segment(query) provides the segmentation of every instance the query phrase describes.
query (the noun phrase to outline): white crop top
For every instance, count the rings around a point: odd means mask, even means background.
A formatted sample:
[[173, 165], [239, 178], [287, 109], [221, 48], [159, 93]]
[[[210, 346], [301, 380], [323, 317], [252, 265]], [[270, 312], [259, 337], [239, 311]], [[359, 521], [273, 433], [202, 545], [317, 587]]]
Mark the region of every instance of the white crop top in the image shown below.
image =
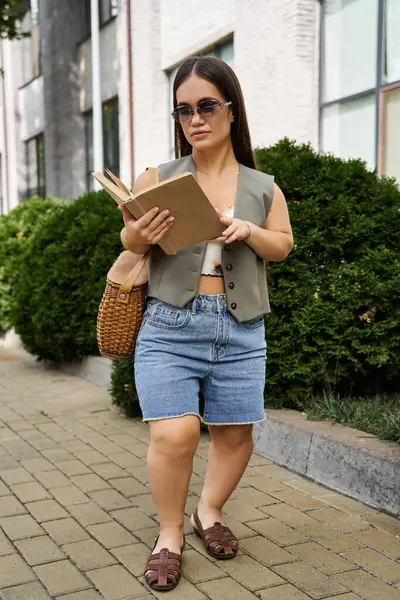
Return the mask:
[[[223, 277], [222, 262], [222, 248], [226, 239], [222, 236], [212, 240], [208, 241], [204, 260], [201, 272], [201, 275], [204, 275], [216, 277]], [[234, 213], [234, 207], [231, 207], [223, 213], [227, 218], [232, 218]]]

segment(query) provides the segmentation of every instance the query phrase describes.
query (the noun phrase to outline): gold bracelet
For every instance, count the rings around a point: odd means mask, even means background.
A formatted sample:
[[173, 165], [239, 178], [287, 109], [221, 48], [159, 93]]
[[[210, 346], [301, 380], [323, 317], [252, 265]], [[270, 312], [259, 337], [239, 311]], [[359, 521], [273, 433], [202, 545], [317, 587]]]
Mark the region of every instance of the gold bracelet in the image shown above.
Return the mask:
[[246, 221], [243, 222], [247, 225], [248, 230], [248, 234], [246, 238], [243, 239], [243, 241], [245, 241], [250, 237], [251, 233], [251, 231], [249, 223]]

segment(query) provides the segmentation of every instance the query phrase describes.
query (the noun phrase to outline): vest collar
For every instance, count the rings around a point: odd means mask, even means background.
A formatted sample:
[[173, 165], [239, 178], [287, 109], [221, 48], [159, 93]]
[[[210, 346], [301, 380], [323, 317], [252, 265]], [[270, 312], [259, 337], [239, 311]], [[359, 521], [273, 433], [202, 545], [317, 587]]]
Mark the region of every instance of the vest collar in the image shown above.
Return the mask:
[[[239, 170], [235, 200], [234, 209], [234, 218], [244, 218], [247, 213], [246, 208], [247, 201], [249, 200], [246, 188], [246, 167], [239, 162]], [[183, 171], [187, 171], [191, 173], [197, 181], [197, 176], [195, 163], [191, 154], [182, 159], [182, 163]]]

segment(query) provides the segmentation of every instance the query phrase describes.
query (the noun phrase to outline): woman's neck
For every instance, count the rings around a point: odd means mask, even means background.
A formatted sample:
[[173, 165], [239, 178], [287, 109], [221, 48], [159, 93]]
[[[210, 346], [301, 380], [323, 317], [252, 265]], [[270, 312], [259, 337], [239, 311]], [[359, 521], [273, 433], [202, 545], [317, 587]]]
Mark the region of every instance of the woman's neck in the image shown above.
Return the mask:
[[217, 176], [230, 171], [238, 171], [239, 164], [235, 156], [231, 144], [222, 148], [218, 148], [213, 151], [206, 152], [193, 149], [192, 155], [194, 163], [195, 163], [196, 171], [204, 174], [208, 176]]

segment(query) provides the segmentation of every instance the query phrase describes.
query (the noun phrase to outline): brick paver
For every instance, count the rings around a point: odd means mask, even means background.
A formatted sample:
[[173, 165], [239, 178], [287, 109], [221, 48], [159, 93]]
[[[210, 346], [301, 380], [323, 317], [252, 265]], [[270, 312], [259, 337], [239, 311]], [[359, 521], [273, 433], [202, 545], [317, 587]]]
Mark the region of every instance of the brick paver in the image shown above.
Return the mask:
[[[145, 462], [149, 439], [148, 428], [139, 421], [127, 419], [113, 408], [107, 392], [81, 379], [38, 364], [25, 356], [9, 353], [5, 361], [0, 347], [0, 599], [5, 600], [141, 600], [167, 597], [161, 593], [149, 591], [144, 581], [143, 568], [157, 533], [155, 510], [150, 493]], [[209, 443], [208, 436], [203, 435], [196, 455], [190, 493], [185, 510], [186, 549], [183, 560], [183, 577], [180, 585], [171, 595], [171, 600], [345, 600], [400, 600], [400, 521], [299, 476], [255, 454], [240, 485], [226, 507], [226, 521], [240, 540], [240, 555], [233, 561], [216, 561], [206, 553], [201, 541], [192, 533], [189, 516], [199, 500], [206, 468]]]

